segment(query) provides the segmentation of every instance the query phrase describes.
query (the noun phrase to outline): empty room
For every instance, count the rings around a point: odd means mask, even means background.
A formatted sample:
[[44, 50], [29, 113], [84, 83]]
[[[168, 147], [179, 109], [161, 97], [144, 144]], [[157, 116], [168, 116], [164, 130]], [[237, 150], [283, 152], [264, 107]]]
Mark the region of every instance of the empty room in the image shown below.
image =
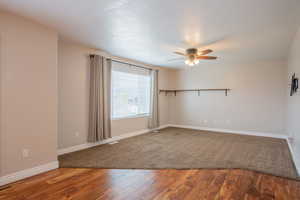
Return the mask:
[[250, 1], [232, 0], [223, 1], [193, 0], [180, 1], [162, 0], [77, 0], [0, 0], [0, 200], [108, 200], [191, 200], [214, 199], [246, 200], [253, 199], [300, 199], [300, 89], [298, 85], [300, 74], [300, 0], [254, 0]]

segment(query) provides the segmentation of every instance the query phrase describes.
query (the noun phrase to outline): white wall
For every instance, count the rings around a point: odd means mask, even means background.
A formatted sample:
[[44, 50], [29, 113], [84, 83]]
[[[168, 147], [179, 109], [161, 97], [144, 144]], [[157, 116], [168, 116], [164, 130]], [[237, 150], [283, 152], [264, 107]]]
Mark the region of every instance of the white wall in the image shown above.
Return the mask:
[[[88, 114], [89, 80], [89, 76], [88, 55], [95, 52], [93, 49], [69, 42], [65, 41], [59, 41], [58, 48], [58, 66], [59, 70], [58, 74], [59, 96], [58, 135], [58, 148], [60, 149], [86, 143], [87, 139], [88, 125]], [[147, 117], [140, 117], [138, 118], [133, 118], [113, 120], [112, 123], [112, 136], [118, 136], [124, 134], [147, 129]], [[168, 124], [168, 98], [163, 95], [162, 94], [159, 100], [161, 125]], [[168, 88], [169, 81], [168, 80], [168, 76], [169, 70], [165, 69], [160, 69], [159, 76], [159, 88]], [[77, 132], [79, 136], [75, 136]]]
[[[287, 96], [287, 101], [288, 105], [287, 110], [287, 131], [289, 135], [293, 138], [292, 143], [291, 141], [294, 154], [295, 161], [298, 169], [300, 169], [300, 115], [300, 91], [296, 92], [291, 98], [288, 93]], [[300, 77], [300, 27], [292, 44], [288, 63], [288, 81], [286, 85], [290, 84], [290, 79], [294, 72], [299, 79]], [[288, 91], [289, 93], [290, 88], [289, 86]]]
[[[57, 160], [57, 37], [57, 33], [45, 27], [32, 22], [20, 17], [9, 14], [4, 12], [0, 12], [0, 74], [1, 78], [0, 89], [0, 100], [1, 138], [0, 142], [1, 156], [1, 175], [9, 174], [14, 172], [55, 161]], [[29, 157], [25, 158], [22, 155], [22, 149], [29, 149]]]
[[173, 80], [176, 89], [211, 88], [228, 88], [232, 89], [226, 98], [223, 92], [202, 92], [200, 97], [196, 93], [180, 93], [175, 97], [170, 95], [170, 123], [175, 124], [195, 126], [242, 131], [250, 131], [271, 133], [278, 134], [284, 134], [285, 120], [285, 104], [286, 100], [285, 95], [286, 82], [284, 74], [286, 73], [286, 62], [271, 61], [273, 62], [255, 62], [232, 64], [222, 64], [222, 62], [216, 64], [200, 65], [193, 68], [178, 71], [174, 73]]

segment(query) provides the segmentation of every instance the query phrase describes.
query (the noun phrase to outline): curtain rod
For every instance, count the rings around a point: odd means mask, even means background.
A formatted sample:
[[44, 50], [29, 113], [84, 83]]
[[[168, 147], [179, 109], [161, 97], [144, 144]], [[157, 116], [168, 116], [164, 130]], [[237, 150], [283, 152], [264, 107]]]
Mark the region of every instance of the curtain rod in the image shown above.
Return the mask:
[[127, 64], [131, 66], [136, 66], [134, 67], [142, 68], [148, 70], [154, 70], [150, 68], [149, 68], [136, 65], [130, 63], [124, 62], [118, 60], [110, 59], [114, 62], [120, 63], [124, 64]]
[[[153, 70], [153, 69], [145, 67], [140, 66], [125, 62], [119, 61], [120, 60], [110, 59], [114, 62], [121, 63], [122, 64], [126, 64], [132, 66], [139, 67], [137, 68], [142, 68], [148, 70]], [[96, 55], [92, 54], [91, 53], [90, 57], [94, 57]]]

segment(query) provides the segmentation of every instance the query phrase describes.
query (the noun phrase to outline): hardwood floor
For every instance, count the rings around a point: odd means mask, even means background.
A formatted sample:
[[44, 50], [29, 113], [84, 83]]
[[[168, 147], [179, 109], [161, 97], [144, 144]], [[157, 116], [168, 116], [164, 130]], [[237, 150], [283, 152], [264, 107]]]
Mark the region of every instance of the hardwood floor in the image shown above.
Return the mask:
[[251, 199], [300, 199], [300, 182], [245, 170], [213, 170], [209, 169], [197, 170], [126, 170], [100, 169], [81, 169], [62, 168], [42, 174], [11, 184], [9, 188], [0, 191], [0, 200], [35, 200], [64, 199], [62, 200], [76, 199], [91, 200], [89, 199], [101, 200], [106, 199], [121, 200], [145, 200], [152, 199], [159, 200], [176, 199], [180, 200], [185, 199], [235, 199], [239, 200], [244, 199], [250, 200]]

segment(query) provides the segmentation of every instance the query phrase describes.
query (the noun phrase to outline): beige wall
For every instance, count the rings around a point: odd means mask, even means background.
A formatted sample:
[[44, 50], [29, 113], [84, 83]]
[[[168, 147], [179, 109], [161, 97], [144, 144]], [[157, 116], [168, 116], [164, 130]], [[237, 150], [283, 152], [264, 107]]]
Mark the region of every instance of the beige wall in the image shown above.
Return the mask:
[[[287, 71], [285, 62], [278, 61], [262, 62], [231, 64], [216, 64], [200, 65], [193, 68], [182, 70], [160, 70], [159, 79], [159, 88], [164, 89], [217, 88], [231, 88], [232, 90], [226, 98], [223, 92], [203, 92], [200, 97], [195, 93], [180, 93], [175, 97], [170, 94], [166, 97], [164, 94], [160, 94], [160, 112], [161, 124], [175, 124], [244, 131], [250, 131], [271, 133], [278, 134], [285, 134], [286, 94], [286, 79], [284, 75]], [[79, 45], [64, 41], [60, 41], [58, 51], [59, 81], [59, 126], [58, 143], [59, 149], [81, 144], [86, 143], [86, 136], [88, 128], [88, 106], [89, 78], [88, 55], [94, 50]], [[112, 135], [116, 136], [131, 132], [142, 130], [147, 127], [147, 117], [142, 118], [131, 118], [112, 121]]]
[[[1, 80], [0, 87], [1, 97], [0, 101], [1, 121], [1, 175], [5, 175], [11, 173], [21, 170], [48, 163], [57, 160], [57, 33], [50, 30], [25, 19], [2, 12], [0, 12], [0, 38]], [[29, 157], [25, 158], [22, 155], [22, 149], [29, 149]]]
[[285, 92], [286, 82], [284, 74], [286, 73], [286, 62], [260, 62], [232, 64], [216, 64], [200, 65], [189, 69], [176, 71], [173, 76], [173, 81], [176, 89], [209, 88], [228, 88], [232, 89], [227, 97], [221, 92], [202, 92], [200, 97], [196, 93], [180, 93], [175, 97], [170, 95], [170, 124], [176, 124], [234, 130], [264, 132], [278, 134], [284, 134], [285, 100]]
[[[86, 130], [88, 129], [88, 113], [89, 81], [89, 77], [88, 56], [90, 49], [80, 46], [59, 41], [58, 45], [58, 95], [59, 99], [58, 104], [58, 148], [68, 147], [73, 145], [85, 143]], [[76, 132], [78, 132], [79, 136], [76, 136]]]
[[[87, 139], [88, 123], [88, 107], [89, 85], [89, 78], [88, 55], [95, 50], [80, 45], [65, 41], [59, 41], [58, 48], [58, 65], [59, 71], [58, 75], [59, 85], [59, 99], [58, 147], [60, 149], [85, 143]], [[147, 127], [147, 117], [141, 117], [139, 118], [133, 118], [113, 120], [112, 123], [112, 136], [118, 136], [124, 134], [146, 129]], [[160, 102], [160, 117], [162, 125], [168, 123], [168, 97], [161, 95], [159, 100]], [[159, 88], [169, 88], [168, 74], [170, 70], [160, 69], [159, 76]]]
[[[0, 176], [57, 160], [57, 140], [59, 149], [85, 143], [88, 126], [88, 104], [89, 81], [88, 54], [94, 50], [73, 43], [60, 41], [57, 46], [57, 33], [47, 28], [17, 16], [0, 12], [0, 120]], [[276, 61], [268, 62], [253, 62], [234, 64], [216, 64], [202, 65], [186, 70], [176, 70], [160, 69], [159, 78], [159, 88], [163, 89], [212, 88], [220, 88], [227, 87], [233, 89], [226, 98], [223, 93], [213, 92], [203, 92], [199, 97], [194, 93], [179, 94], [175, 97], [160, 95], [160, 114], [161, 124], [177, 124], [236, 130], [266, 132], [277, 134], [285, 134], [286, 101], [288, 101], [287, 122], [287, 132], [294, 137], [293, 146], [297, 156], [300, 157], [300, 144], [298, 116], [300, 109], [299, 93], [286, 99], [288, 79], [283, 75], [287, 73], [286, 62]], [[147, 128], [147, 117], [112, 120], [112, 135], [116, 136], [145, 129]], [[292, 47], [289, 62], [289, 77], [294, 71], [300, 77], [300, 61], [298, 55], [300, 51], [300, 33], [298, 32]], [[29, 149], [29, 157], [25, 158], [21, 155], [23, 149]], [[57, 73], [57, 55], [58, 57], [58, 76]], [[300, 160], [296, 160], [298, 167], [300, 164]], [[57, 75], [59, 87], [57, 92]]]
[[[287, 114], [287, 130], [288, 134], [292, 137], [292, 142], [291, 140], [293, 150], [295, 154], [295, 161], [298, 168], [299, 170], [300, 168], [300, 119], [300, 91], [296, 92], [291, 98], [288, 93], [287, 95], [287, 101], [288, 105]], [[300, 28], [299, 28], [295, 38], [294, 39], [291, 49], [289, 58], [288, 67], [288, 81], [286, 85], [290, 84], [290, 79], [294, 72], [299, 79], [300, 77]], [[289, 92], [290, 88], [289, 86], [288, 88], [288, 92]]]

